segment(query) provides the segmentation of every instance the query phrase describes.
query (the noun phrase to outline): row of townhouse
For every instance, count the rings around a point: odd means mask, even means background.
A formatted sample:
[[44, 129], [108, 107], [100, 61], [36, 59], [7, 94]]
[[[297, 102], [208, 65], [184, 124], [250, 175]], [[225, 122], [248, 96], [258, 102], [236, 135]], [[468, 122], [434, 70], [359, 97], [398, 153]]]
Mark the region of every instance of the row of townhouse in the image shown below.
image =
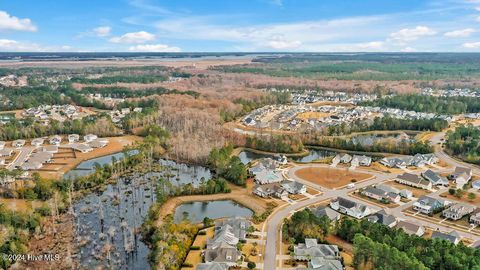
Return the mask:
[[350, 163], [352, 167], [353, 166], [355, 167], [362, 166], [370, 166], [372, 161], [372, 158], [368, 156], [362, 155], [353, 155], [353, 156], [346, 153], [340, 153], [335, 156], [332, 160], [332, 164], [344, 163], [346, 164]]
[[408, 167], [406, 166], [422, 167], [426, 165], [430, 165], [434, 164], [438, 162], [438, 158], [433, 154], [417, 154], [413, 156], [386, 157], [380, 160], [381, 164], [387, 167], [394, 168], [400, 168], [402, 169]]

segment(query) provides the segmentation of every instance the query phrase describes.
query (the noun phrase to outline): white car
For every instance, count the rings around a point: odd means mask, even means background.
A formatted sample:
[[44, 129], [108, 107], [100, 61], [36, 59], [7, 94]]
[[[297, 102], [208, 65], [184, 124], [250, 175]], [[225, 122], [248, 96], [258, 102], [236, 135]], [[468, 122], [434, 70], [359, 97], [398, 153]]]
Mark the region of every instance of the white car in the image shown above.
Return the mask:
[[351, 183], [346, 186], [348, 189], [351, 189], [355, 187], [355, 184], [353, 183]]

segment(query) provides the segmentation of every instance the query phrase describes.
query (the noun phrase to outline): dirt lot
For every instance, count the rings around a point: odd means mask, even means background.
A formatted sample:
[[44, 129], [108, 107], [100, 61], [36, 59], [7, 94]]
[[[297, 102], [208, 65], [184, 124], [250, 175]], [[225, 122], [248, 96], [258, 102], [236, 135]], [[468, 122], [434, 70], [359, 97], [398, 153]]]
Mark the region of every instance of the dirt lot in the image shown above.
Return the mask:
[[341, 187], [351, 183], [354, 179], [358, 182], [365, 180], [373, 176], [369, 174], [354, 172], [347, 169], [326, 168], [320, 167], [310, 167], [306, 168], [303, 168], [296, 171], [295, 175], [300, 178], [318, 185], [331, 189]]
[[331, 115], [330, 113], [316, 112], [305, 112], [297, 115], [298, 118], [303, 119], [310, 119], [312, 118], [317, 119], [327, 117]]
[[43, 167], [39, 172], [42, 177], [53, 178], [58, 179], [62, 177], [64, 173], [76, 167], [81, 162], [86, 160], [103, 156], [115, 153], [122, 151], [124, 147], [132, 144], [141, 139], [140, 137], [131, 135], [126, 136], [118, 137], [108, 137], [109, 142], [108, 145], [103, 148], [94, 149], [94, 150], [88, 153], [84, 153], [76, 152], [75, 155], [72, 154], [72, 150], [66, 149], [59, 149], [59, 153], [55, 154], [54, 159], [54, 164], [49, 164]]

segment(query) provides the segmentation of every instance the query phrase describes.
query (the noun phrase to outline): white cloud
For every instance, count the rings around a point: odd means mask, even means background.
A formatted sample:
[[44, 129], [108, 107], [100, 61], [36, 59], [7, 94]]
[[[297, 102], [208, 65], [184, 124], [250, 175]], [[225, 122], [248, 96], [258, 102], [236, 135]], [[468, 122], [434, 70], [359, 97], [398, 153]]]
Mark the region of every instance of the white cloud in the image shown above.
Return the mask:
[[94, 34], [99, 37], [106, 37], [106, 36], [110, 35], [111, 31], [111, 27], [107, 26], [101, 26], [93, 29]]
[[141, 52], [179, 52], [182, 50], [178, 47], [168, 46], [169, 45], [161, 44], [146, 44], [142, 45], [131, 46], [128, 51]]
[[4, 11], [0, 11], [0, 31], [5, 30], [28, 31], [33, 32], [37, 31], [37, 27], [32, 23], [30, 19], [26, 18], [24, 19], [20, 19], [16, 17], [11, 15]]
[[404, 52], [416, 52], [417, 50], [415, 48], [411, 47], [407, 47], [403, 48], [399, 51]]
[[472, 33], [476, 32], [476, 30], [472, 28], [466, 28], [464, 29], [447, 32], [444, 35], [444, 36], [449, 37], [469, 37]]
[[9, 51], [18, 52], [38, 52], [44, 50], [40, 46], [34, 43], [30, 43], [20, 42], [14, 40], [6, 39], [0, 39], [0, 51], [9, 52]]
[[469, 43], [465, 43], [461, 46], [468, 49], [476, 49], [480, 48], [480, 42], [467, 42]]
[[412, 41], [416, 40], [422, 37], [435, 35], [436, 33], [435, 31], [425, 26], [418, 26], [414, 28], [405, 28], [398, 31], [390, 34], [390, 38], [393, 40], [401, 42], [405, 42]]
[[379, 50], [383, 49], [384, 43], [385, 42], [379, 41], [371, 41], [373, 42], [362, 43], [354, 45], [358, 48], [362, 50]]
[[277, 40], [272, 40], [267, 43], [267, 47], [269, 47], [277, 50], [294, 49], [299, 47], [303, 44], [299, 41], [295, 41]]
[[56, 46], [42, 46], [36, 43], [29, 42], [19, 41], [8, 39], [0, 39], [0, 51], [3, 52], [55, 52], [72, 51], [76, 51], [72, 47], [68, 45]]
[[475, 19], [475, 21], [480, 22], [480, 16], [477, 16]]
[[135, 32], [127, 33], [119, 37], [113, 37], [108, 41], [115, 43], [143, 43], [154, 40], [156, 36], [152, 34], [145, 31], [138, 31], [140, 32]]

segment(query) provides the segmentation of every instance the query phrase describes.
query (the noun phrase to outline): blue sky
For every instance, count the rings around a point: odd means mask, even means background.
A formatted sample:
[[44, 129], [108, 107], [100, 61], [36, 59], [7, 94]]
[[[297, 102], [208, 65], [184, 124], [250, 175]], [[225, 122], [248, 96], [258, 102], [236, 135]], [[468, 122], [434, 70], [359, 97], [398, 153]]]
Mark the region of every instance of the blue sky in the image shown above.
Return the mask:
[[401, 0], [199, 0], [164, 1], [160, 0], [0, 0], [0, 51], [145, 51], [170, 52], [281, 51], [323, 52], [350, 51], [480, 51], [480, 0], [445, 0], [441, 1]]

